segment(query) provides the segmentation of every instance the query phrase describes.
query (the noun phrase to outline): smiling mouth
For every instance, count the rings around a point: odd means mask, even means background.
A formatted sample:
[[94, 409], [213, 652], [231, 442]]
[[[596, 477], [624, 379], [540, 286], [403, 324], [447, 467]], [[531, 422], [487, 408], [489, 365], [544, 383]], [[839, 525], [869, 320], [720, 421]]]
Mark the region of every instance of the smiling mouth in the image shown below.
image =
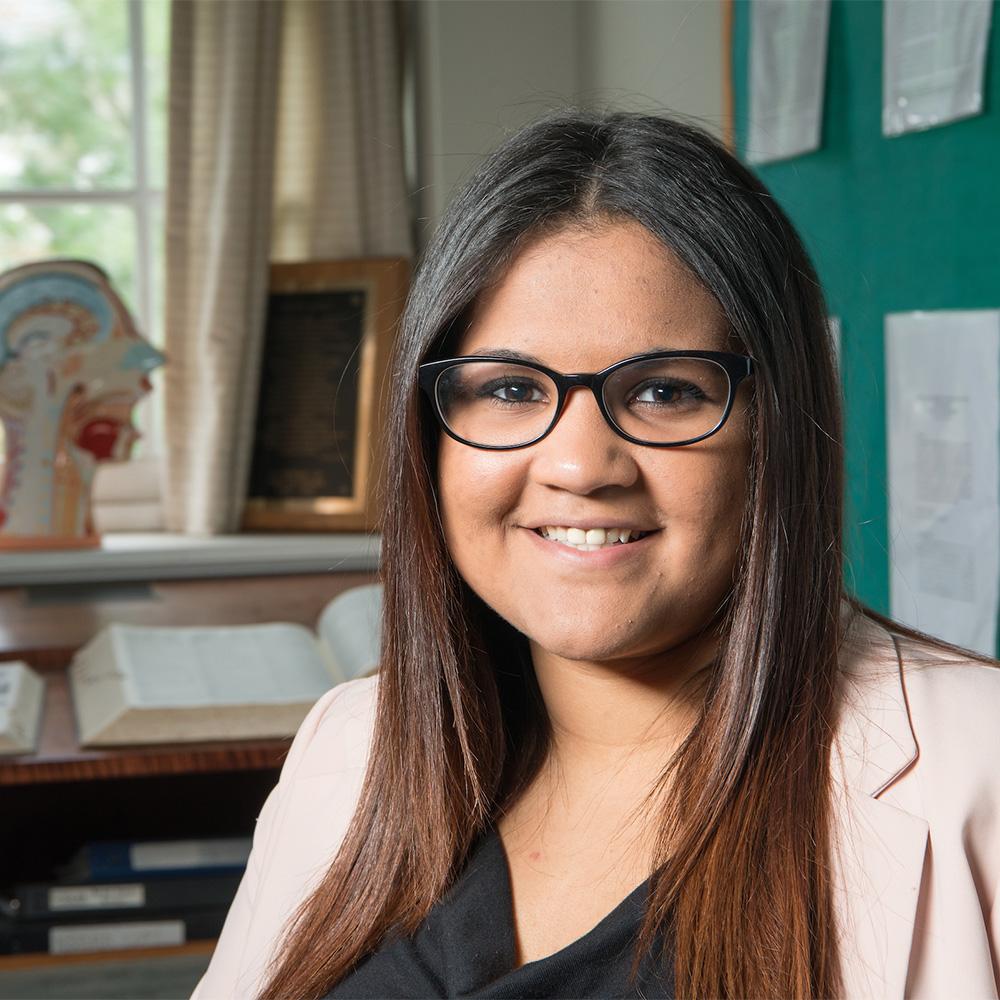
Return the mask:
[[535, 533], [548, 540], [556, 542], [581, 551], [595, 551], [630, 544], [654, 532], [629, 529], [609, 529], [597, 528], [587, 530], [554, 526], [534, 528]]

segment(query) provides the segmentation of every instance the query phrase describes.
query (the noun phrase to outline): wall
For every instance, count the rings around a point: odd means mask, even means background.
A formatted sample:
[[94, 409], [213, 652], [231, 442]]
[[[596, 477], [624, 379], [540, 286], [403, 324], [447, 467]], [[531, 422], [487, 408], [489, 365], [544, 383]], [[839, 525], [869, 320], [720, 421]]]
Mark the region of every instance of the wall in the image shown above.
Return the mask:
[[408, 7], [416, 41], [415, 93], [416, 181], [419, 188], [417, 242], [421, 249], [456, 186], [510, 130], [554, 107], [569, 103], [634, 110], [667, 109], [695, 117], [721, 135], [723, 122], [722, 77], [722, 0], [423, 0]]
[[721, 137], [724, 133], [723, 78], [723, 2], [717, 0], [590, 0], [578, 5], [581, 96], [591, 104], [610, 105], [630, 110], [670, 111], [694, 117], [709, 130]]
[[[993, 17], [985, 84], [984, 114], [934, 129], [886, 139], [881, 133], [882, 4], [868, 0], [836, 0], [831, 4], [821, 150], [755, 169], [801, 233], [826, 293], [830, 313], [841, 318], [848, 503], [846, 527], [846, 586], [881, 612], [890, 610], [883, 327], [885, 313], [914, 310], [997, 308], [1000, 303], [1000, 272], [995, 245], [1000, 226], [1000, 200], [995, 193], [1000, 143], [1000, 17]], [[735, 5], [733, 41], [734, 88], [738, 149], [745, 145], [748, 111], [749, 6], [742, 0]]]
[[421, 248], [441, 215], [455, 184], [468, 175], [486, 152], [498, 145], [506, 132], [554, 107], [573, 100], [578, 86], [578, 3], [559, 0], [426, 0], [415, 5], [417, 49], [417, 177], [419, 188], [417, 240]]

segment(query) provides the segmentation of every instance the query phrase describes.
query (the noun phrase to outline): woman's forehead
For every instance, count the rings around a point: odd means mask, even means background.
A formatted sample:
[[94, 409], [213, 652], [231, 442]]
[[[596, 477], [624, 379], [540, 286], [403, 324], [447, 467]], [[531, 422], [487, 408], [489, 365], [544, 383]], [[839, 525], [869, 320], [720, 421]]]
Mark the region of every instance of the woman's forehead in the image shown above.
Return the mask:
[[553, 354], [585, 350], [621, 356], [658, 350], [688, 349], [727, 350], [728, 325], [717, 301], [668, 248], [637, 223], [614, 223], [595, 229], [564, 230], [532, 240], [517, 254], [504, 274], [479, 294], [468, 314], [468, 321], [457, 345], [459, 353], [487, 353], [490, 348], [508, 349], [554, 364]]

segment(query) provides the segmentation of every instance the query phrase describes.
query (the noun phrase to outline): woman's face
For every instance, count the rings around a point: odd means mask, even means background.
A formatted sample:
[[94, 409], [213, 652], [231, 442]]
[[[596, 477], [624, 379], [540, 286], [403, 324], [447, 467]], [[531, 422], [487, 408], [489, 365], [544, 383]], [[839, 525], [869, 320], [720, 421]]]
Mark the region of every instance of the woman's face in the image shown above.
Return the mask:
[[[462, 577], [485, 602], [530, 640], [532, 649], [575, 660], [642, 662], [683, 644], [713, 617], [730, 588], [738, 547], [749, 457], [747, 409], [749, 382], [743, 382], [725, 427], [704, 441], [678, 448], [656, 448], [634, 444], [617, 435], [606, 423], [590, 390], [572, 390], [556, 427], [544, 439], [521, 449], [494, 452], [467, 446], [441, 433], [438, 471], [440, 502], [448, 549]], [[596, 372], [625, 357], [663, 349], [733, 350], [720, 306], [646, 229], [630, 220], [591, 230], [570, 229], [535, 240], [518, 255], [502, 280], [479, 297], [456, 356], [513, 349], [563, 373]], [[609, 552], [580, 552], [540, 536], [533, 527], [582, 524], [593, 528], [622, 524], [653, 533]]]

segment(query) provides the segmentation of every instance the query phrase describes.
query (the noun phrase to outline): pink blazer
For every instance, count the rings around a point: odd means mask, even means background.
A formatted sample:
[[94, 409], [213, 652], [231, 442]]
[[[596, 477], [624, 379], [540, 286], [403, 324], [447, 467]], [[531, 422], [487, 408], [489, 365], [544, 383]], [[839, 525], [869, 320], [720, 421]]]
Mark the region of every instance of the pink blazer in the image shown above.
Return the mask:
[[[832, 766], [836, 795], [835, 898], [848, 997], [971, 999], [998, 998], [1000, 928], [1000, 670], [973, 662], [945, 663], [932, 650], [893, 636], [870, 619], [857, 617], [842, 661], [851, 681], [838, 727]], [[285, 920], [316, 883], [337, 850], [354, 809], [365, 768], [374, 711], [377, 676], [342, 683], [321, 698], [307, 716], [293, 742], [277, 784], [259, 816], [248, 866], [209, 966], [192, 1000], [255, 997]]]

